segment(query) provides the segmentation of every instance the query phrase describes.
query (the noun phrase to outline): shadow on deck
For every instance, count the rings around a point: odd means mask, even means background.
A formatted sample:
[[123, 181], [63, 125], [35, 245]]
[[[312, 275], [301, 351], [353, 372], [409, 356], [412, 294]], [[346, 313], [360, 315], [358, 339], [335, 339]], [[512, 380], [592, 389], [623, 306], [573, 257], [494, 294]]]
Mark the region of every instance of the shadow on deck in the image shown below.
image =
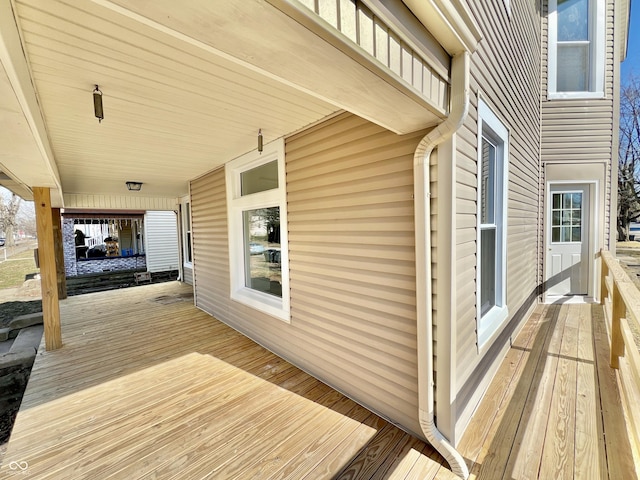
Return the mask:
[[592, 304], [539, 305], [512, 346], [490, 386], [459, 446], [460, 451], [468, 460], [473, 477], [484, 479], [638, 479], [615, 373], [609, 366], [609, 348], [602, 306]]
[[[434, 448], [403, 432], [193, 306], [189, 287], [174, 282], [70, 298], [62, 304], [63, 349], [38, 355], [1, 471], [3, 478], [123, 478], [217, 478], [265, 479], [269, 478], [410, 479], [455, 478]], [[600, 307], [587, 305], [539, 306], [512, 346], [458, 448], [468, 460], [472, 476], [484, 479], [515, 478], [634, 478], [635, 470], [626, 434], [613, 371], [608, 368], [606, 336]]]
[[191, 305], [191, 288], [174, 282], [68, 298], [61, 307], [63, 349], [39, 352], [0, 472], [1, 478], [84, 478], [91, 479], [114, 478], [258, 478], [427, 478], [439, 472], [452, 475], [432, 447], [405, 433]]

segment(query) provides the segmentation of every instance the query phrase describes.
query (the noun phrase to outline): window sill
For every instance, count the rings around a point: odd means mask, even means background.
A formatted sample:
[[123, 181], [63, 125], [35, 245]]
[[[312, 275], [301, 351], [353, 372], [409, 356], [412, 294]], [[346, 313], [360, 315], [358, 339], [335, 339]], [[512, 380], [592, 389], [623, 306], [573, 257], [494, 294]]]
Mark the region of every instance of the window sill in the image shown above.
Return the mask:
[[276, 318], [286, 323], [290, 323], [290, 314], [289, 310], [284, 308], [284, 304], [283, 299], [248, 288], [242, 288], [231, 293], [231, 299], [259, 311]]
[[548, 100], [573, 100], [596, 99], [605, 99], [605, 96], [604, 92], [548, 92]]
[[500, 328], [508, 317], [508, 310], [507, 306], [499, 307], [495, 306], [485, 314], [480, 320], [478, 330], [478, 348], [481, 354], [483, 351], [500, 332]]

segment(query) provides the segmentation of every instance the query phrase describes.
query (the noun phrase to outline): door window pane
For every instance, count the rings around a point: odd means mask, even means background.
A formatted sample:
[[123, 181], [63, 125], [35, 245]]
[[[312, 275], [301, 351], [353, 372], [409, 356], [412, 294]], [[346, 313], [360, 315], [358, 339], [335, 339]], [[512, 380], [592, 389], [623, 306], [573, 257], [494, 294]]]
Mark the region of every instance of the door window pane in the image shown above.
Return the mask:
[[576, 208], [580, 209], [582, 206], [582, 193], [575, 193], [573, 194], [572, 195], [572, 208]]
[[249, 195], [255, 193], [261, 192], [278, 188], [278, 164], [277, 160], [273, 161], [243, 172], [240, 174], [241, 186], [241, 196]]
[[573, 242], [577, 242], [581, 241], [581, 228], [579, 227], [573, 227], [572, 230], [572, 240]]
[[282, 298], [281, 250], [280, 237], [280, 207], [271, 207], [247, 211], [243, 211], [244, 230], [245, 270], [246, 268], [245, 286], [249, 288]]
[[555, 243], [566, 242], [580, 242], [582, 230], [581, 228], [582, 222], [582, 193], [553, 193], [552, 198], [552, 216], [551, 220], [552, 224], [551, 237], [551, 241]]

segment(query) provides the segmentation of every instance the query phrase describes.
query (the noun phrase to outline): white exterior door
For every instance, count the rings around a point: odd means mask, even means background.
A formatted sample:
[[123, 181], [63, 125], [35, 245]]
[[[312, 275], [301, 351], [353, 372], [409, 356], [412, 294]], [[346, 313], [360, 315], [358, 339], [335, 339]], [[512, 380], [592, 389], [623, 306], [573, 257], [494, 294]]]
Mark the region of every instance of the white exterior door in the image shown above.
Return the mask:
[[551, 185], [548, 199], [547, 234], [547, 255], [546, 276], [547, 296], [588, 295], [589, 261], [589, 186], [584, 184], [557, 184]]

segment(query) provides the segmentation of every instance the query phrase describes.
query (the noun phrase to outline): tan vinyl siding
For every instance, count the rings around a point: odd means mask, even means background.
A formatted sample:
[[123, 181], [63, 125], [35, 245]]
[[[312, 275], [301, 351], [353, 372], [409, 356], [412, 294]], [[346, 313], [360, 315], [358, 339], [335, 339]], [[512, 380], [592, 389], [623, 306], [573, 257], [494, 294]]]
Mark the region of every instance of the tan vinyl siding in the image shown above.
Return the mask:
[[190, 267], [183, 266], [183, 282], [188, 284], [193, 285], [193, 269]]
[[195, 281], [198, 306], [363, 404], [415, 433], [420, 432], [417, 416], [417, 392], [413, 191], [413, 152], [424, 133], [398, 136], [350, 114], [343, 114], [286, 140], [286, 162], [290, 265], [291, 323], [287, 324], [229, 299], [229, 274], [224, 170], [219, 170], [193, 181], [191, 187], [192, 198]]
[[229, 278], [225, 172], [223, 167], [190, 183], [191, 184], [192, 234], [194, 264], [193, 277], [195, 292], [195, 302], [197, 306], [221, 320], [227, 317], [228, 306], [230, 293]]
[[501, 328], [504, 333], [515, 329], [535, 303], [537, 288], [537, 242], [539, 198], [540, 98], [540, 30], [539, 15], [534, 1], [521, 0], [511, 1], [511, 16], [508, 16], [504, 2], [468, 1], [473, 16], [480, 26], [483, 38], [472, 57], [471, 76], [471, 101], [469, 114], [457, 136], [456, 180], [455, 265], [456, 310], [454, 388], [458, 392], [456, 403], [458, 424], [455, 429], [458, 437], [473, 408], [505, 341], [502, 337], [479, 353], [476, 334], [477, 192], [478, 93], [509, 130], [509, 152], [507, 204], [507, 256], [506, 291], [509, 319]]
[[543, 0], [543, 42], [545, 47], [542, 51], [543, 72], [542, 83], [542, 145], [541, 154], [543, 163], [572, 163], [581, 164], [595, 162], [606, 164], [606, 177], [600, 201], [605, 203], [604, 231], [602, 240], [605, 246], [609, 244], [610, 209], [606, 208], [611, 202], [611, 159], [613, 155], [614, 105], [614, 76], [614, 42], [613, 31], [615, 11], [615, 1], [607, 0], [606, 6], [605, 93], [605, 99], [570, 99], [566, 100], [548, 99], [547, 70], [548, 53], [547, 48], [547, 24], [548, 0]]

